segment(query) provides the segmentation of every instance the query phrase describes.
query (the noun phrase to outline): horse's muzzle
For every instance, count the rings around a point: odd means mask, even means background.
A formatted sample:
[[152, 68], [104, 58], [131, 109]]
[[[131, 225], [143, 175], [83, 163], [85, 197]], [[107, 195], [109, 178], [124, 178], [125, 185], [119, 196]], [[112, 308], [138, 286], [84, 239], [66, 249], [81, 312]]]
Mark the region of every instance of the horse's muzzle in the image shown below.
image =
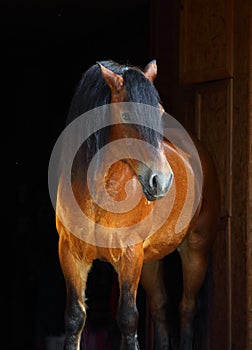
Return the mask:
[[161, 173], [156, 172], [148, 171], [148, 173], [143, 176], [141, 175], [138, 176], [140, 182], [142, 186], [143, 192], [148, 201], [154, 201], [163, 198], [168, 192], [172, 184], [173, 180], [173, 173], [171, 172], [167, 175], [165, 175]]

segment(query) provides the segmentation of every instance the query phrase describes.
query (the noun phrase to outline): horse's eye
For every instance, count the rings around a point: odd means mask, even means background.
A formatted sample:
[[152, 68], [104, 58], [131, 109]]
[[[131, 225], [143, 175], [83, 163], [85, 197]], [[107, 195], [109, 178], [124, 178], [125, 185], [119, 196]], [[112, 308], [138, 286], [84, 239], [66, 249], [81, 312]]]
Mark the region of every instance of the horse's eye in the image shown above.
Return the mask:
[[127, 112], [123, 112], [121, 115], [121, 116], [123, 120], [123, 121], [128, 122], [130, 122], [131, 118], [130, 114]]

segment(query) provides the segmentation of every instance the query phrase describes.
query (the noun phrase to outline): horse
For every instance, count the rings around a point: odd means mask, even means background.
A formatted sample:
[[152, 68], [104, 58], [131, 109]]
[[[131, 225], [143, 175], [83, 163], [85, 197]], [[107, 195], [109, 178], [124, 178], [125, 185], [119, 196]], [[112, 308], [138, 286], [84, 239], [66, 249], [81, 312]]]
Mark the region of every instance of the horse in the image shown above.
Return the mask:
[[[78, 126], [65, 139], [65, 147], [62, 156], [72, 148], [71, 158], [73, 163], [65, 162], [62, 168], [70, 166], [68, 183], [63, 181], [64, 176], [60, 173], [57, 185], [56, 212], [56, 226], [59, 237], [58, 254], [66, 285], [65, 332], [65, 350], [79, 350], [87, 316], [86, 290], [89, 273], [95, 260], [106, 261], [112, 265], [118, 277], [119, 295], [117, 311], [117, 321], [121, 334], [121, 350], [139, 350], [139, 343], [137, 335], [139, 317], [136, 302], [138, 288], [141, 284], [146, 295], [153, 324], [155, 350], [171, 349], [171, 334], [167, 319], [167, 310], [168, 298], [163, 278], [163, 258], [176, 250], [181, 258], [183, 290], [179, 307], [179, 350], [193, 350], [193, 324], [197, 308], [196, 300], [205, 279], [211, 250], [217, 234], [220, 214], [220, 192], [217, 172], [210, 154], [199, 140], [190, 135], [190, 140], [197, 153], [201, 179], [197, 188], [190, 153], [172, 141], [173, 133], [179, 131], [172, 127], [168, 136], [164, 132], [164, 119], [165, 111], [154, 81], [157, 75], [157, 60], [150, 61], [144, 69], [128, 64], [120, 64], [110, 60], [95, 62], [83, 75], [73, 95], [65, 127], [71, 127], [78, 120]], [[72, 202], [69, 194], [65, 194], [67, 185], [71, 187]], [[78, 139], [74, 147], [70, 146], [73, 139]], [[186, 200], [190, 205], [183, 212]], [[83, 142], [83, 133], [88, 133]], [[183, 224], [177, 225], [186, 216]], [[119, 211], [120, 204], [125, 205]], [[108, 143], [111, 147], [105, 148]], [[192, 190], [188, 191], [190, 184]]]

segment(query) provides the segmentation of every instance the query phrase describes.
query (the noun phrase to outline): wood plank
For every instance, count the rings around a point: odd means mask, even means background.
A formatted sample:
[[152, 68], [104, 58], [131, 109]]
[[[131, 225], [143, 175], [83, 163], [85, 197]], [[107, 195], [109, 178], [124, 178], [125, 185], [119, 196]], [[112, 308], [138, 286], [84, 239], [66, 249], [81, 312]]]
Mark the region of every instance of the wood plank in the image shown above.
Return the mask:
[[195, 92], [196, 132], [198, 136], [206, 146], [210, 152], [215, 162], [219, 176], [221, 191], [221, 209], [222, 223], [216, 239], [210, 259], [208, 289], [208, 337], [209, 341], [207, 345], [209, 349], [221, 350], [230, 349], [231, 339], [231, 310], [232, 306], [231, 301], [231, 236], [230, 219], [232, 207], [231, 195], [232, 175], [231, 171], [232, 157], [232, 93], [233, 83], [232, 78], [218, 82], [198, 85]]
[[200, 0], [182, 0], [180, 22], [181, 41], [180, 42], [180, 81], [184, 83], [206, 82], [207, 81], [227, 78], [233, 75], [232, 66], [232, 42], [233, 44], [232, 35], [233, 5], [233, 0], [206, 0], [203, 2]]

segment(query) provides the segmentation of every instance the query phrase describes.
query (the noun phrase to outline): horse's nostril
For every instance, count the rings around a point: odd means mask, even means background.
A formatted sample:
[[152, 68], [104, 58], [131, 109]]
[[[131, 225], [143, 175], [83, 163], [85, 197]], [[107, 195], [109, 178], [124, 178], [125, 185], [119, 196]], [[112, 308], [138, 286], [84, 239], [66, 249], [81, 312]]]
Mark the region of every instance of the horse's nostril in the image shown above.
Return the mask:
[[153, 194], [157, 195], [161, 195], [167, 192], [172, 182], [173, 176], [172, 172], [169, 176], [165, 176], [161, 174], [156, 173], [152, 173], [149, 179], [149, 185], [151, 190]]
[[150, 177], [149, 184], [150, 182], [150, 187], [154, 190], [156, 190], [158, 187], [158, 175], [156, 174], [152, 174]]

